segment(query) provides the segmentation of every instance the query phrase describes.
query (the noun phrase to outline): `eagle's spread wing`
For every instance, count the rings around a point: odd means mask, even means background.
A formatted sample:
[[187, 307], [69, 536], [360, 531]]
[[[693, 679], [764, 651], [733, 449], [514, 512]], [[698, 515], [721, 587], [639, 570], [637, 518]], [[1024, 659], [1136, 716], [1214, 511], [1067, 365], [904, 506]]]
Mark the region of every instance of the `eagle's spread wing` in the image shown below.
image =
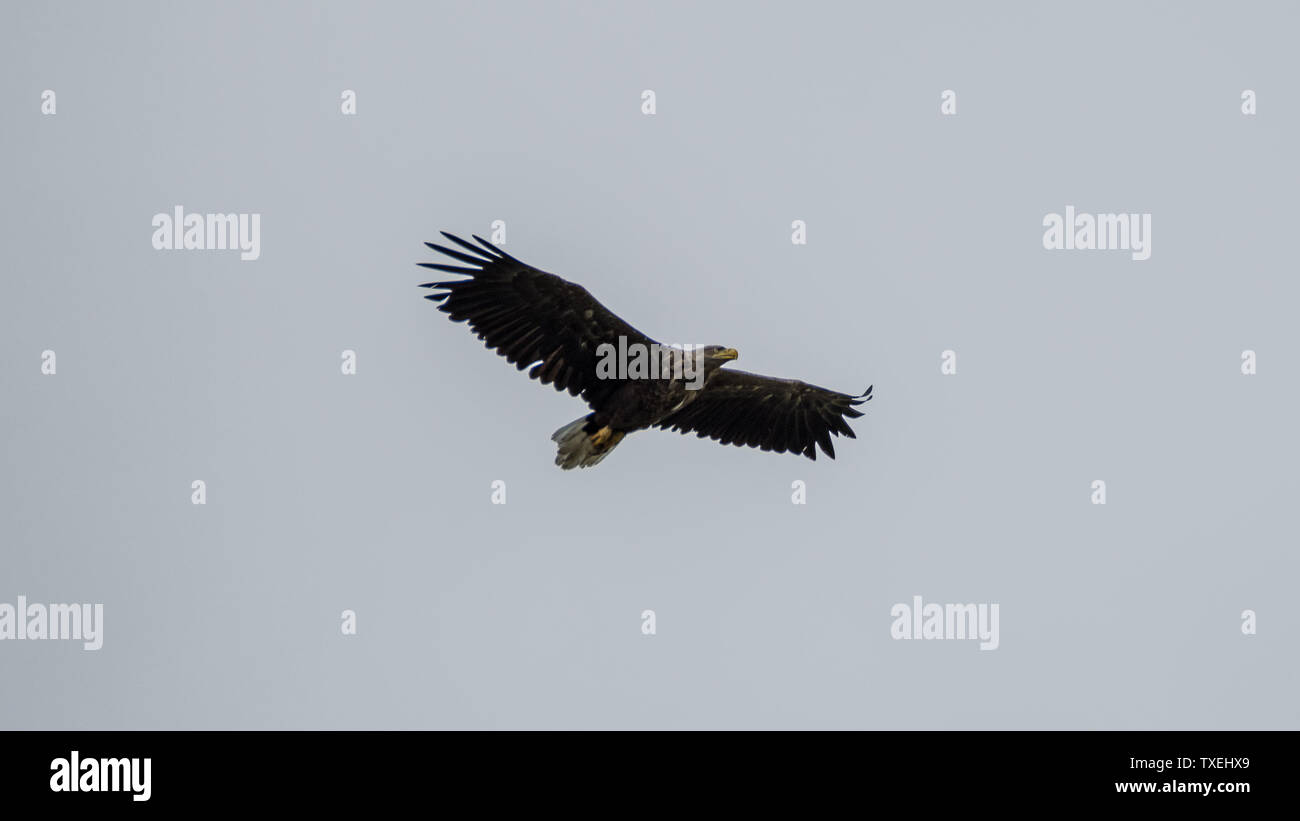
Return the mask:
[[843, 417], [855, 418], [864, 415], [853, 407], [871, 399], [871, 387], [859, 396], [844, 394], [795, 380], [782, 379], [723, 368], [708, 381], [699, 397], [657, 424], [661, 428], [690, 432], [728, 444], [758, 447], [765, 451], [800, 453], [815, 461], [818, 444], [827, 456], [834, 458], [831, 433], [857, 438]]
[[421, 267], [470, 276], [461, 280], [426, 283], [422, 286], [439, 290], [425, 298], [439, 302], [452, 321], [466, 321], [484, 343], [521, 370], [536, 363], [528, 375], [576, 396], [580, 394], [593, 407], [621, 384], [616, 381], [596, 378], [597, 347], [605, 342], [617, 346], [620, 335], [629, 343], [649, 345], [654, 341], [611, 312], [581, 286], [522, 263], [476, 235], [479, 247], [447, 232], [441, 232], [449, 240], [462, 248], [464, 252], [428, 242], [426, 246], [462, 263], [464, 267], [437, 263], [420, 263]]

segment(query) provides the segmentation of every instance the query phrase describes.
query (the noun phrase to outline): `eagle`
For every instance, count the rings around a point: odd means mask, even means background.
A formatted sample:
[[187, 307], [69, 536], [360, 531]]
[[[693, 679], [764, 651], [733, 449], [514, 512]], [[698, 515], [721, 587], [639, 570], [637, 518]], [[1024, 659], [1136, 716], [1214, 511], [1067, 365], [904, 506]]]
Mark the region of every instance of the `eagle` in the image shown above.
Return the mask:
[[582, 286], [524, 263], [474, 234], [476, 245], [445, 231], [441, 234], [456, 248], [429, 242], [424, 245], [460, 264], [421, 261], [420, 267], [465, 276], [456, 280], [422, 283], [434, 292], [427, 295], [453, 322], [464, 322], [492, 350], [541, 383], [582, 398], [592, 411], [553, 433], [558, 448], [555, 463], [564, 470], [591, 467], [601, 462], [629, 433], [650, 428], [692, 433], [727, 444], [802, 455], [815, 461], [818, 447], [833, 460], [832, 435], [857, 438], [845, 419], [864, 415], [855, 407], [871, 399], [872, 387], [857, 395], [841, 393], [793, 379], [781, 379], [723, 367], [738, 357], [737, 349], [719, 345], [663, 346], [602, 305]]

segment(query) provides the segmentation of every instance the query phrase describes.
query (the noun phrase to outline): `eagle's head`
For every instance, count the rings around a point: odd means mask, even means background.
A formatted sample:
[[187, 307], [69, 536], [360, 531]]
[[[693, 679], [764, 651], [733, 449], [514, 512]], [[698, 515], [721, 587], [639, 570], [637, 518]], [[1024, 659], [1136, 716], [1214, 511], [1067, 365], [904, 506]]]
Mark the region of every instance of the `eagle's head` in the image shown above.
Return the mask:
[[709, 345], [703, 347], [704, 361], [707, 369], [711, 370], [720, 367], [729, 361], [738, 359], [738, 351], [733, 348], [717, 345]]

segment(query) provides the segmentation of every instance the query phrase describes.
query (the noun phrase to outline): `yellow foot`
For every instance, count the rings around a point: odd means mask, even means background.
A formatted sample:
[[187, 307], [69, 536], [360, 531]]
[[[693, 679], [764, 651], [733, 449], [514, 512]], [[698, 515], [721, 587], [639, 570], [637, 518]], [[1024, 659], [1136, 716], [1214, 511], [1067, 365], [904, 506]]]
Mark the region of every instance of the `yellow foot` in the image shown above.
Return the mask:
[[612, 430], [609, 426], [605, 426], [590, 436], [593, 446], [599, 449], [604, 447], [613, 434]]

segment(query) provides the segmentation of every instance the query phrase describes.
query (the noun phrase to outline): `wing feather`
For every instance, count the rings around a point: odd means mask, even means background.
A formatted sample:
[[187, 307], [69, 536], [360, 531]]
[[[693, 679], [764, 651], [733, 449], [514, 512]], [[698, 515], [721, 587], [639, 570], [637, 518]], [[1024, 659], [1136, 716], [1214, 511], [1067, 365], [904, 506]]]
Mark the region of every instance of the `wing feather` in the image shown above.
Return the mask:
[[857, 406], [871, 399], [872, 387], [856, 397], [799, 381], [765, 376], [724, 368], [711, 377], [698, 398], [657, 423], [658, 427], [714, 439], [722, 443], [800, 454], [815, 461], [818, 448], [829, 458], [835, 458], [832, 436], [856, 437], [845, 419], [862, 416]]
[[484, 344], [522, 370], [542, 359], [542, 364], [529, 369], [529, 377], [584, 398], [594, 408], [620, 385], [616, 380], [601, 380], [596, 377], [597, 349], [604, 343], [617, 345], [620, 335], [629, 343], [652, 344], [653, 340], [610, 311], [581, 286], [523, 263], [475, 234], [475, 244], [445, 231], [441, 233], [455, 248], [429, 241], [427, 247], [463, 265], [426, 262], [419, 266], [460, 275], [466, 279], [425, 283], [421, 286], [435, 290], [426, 297], [441, 304], [437, 307], [455, 321], [464, 321]]

